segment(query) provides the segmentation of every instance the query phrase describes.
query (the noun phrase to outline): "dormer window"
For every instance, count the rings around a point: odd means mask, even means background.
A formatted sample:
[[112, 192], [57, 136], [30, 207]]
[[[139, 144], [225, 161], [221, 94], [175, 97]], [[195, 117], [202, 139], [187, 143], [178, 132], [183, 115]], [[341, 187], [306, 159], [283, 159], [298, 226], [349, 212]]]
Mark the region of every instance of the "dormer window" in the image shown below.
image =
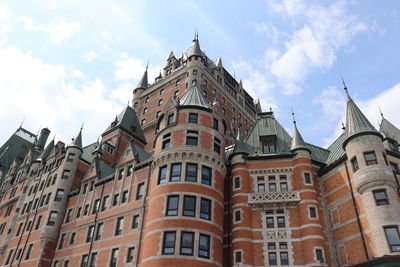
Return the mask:
[[390, 140], [388, 140], [389, 147], [391, 151], [396, 152], [398, 153], [399, 151], [397, 145], [398, 144], [394, 141]]
[[260, 136], [260, 141], [262, 149], [262, 152], [265, 154], [276, 153], [276, 136]]

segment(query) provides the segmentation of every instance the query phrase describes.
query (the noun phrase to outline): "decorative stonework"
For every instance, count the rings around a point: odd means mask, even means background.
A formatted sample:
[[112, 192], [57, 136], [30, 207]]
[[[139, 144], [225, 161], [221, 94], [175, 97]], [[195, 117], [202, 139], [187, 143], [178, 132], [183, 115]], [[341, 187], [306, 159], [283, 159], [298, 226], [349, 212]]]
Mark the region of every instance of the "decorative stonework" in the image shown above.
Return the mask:
[[263, 174], [283, 173], [288, 173], [293, 171], [293, 169], [291, 168], [271, 168], [267, 169], [251, 170], [250, 169], [250, 174], [254, 175]]
[[280, 206], [294, 206], [301, 200], [299, 191], [286, 191], [284, 192], [276, 192], [256, 193], [252, 193], [248, 195], [248, 203], [250, 207], [255, 208], [277, 207]]

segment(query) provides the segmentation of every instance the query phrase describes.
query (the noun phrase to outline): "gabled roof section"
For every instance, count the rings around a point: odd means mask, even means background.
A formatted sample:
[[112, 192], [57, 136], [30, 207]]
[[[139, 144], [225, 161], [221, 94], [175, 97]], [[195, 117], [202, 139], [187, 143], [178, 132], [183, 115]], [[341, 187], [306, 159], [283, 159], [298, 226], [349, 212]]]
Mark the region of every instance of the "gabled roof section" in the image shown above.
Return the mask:
[[152, 154], [144, 150], [135, 144], [133, 143], [131, 143], [131, 148], [133, 152], [135, 155], [137, 161], [139, 162], [143, 162], [151, 158], [152, 156]]
[[99, 143], [97, 142], [95, 142], [83, 148], [83, 152], [80, 157], [84, 160], [89, 163], [92, 162], [93, 158], [93, 153], [96, 149], [97, 148]]
[[102, 160], [98, 158], [95, 158], [95, 163], [96, 173], [98, 177], [103, 178], [111, 175], [115, 173], [115, 169]]
[[368, 120], [362, 112], [354, 102], [350, 96], [347, 91], [347, 88], [345, 87], [346, 92], [347, 96], [346, 121], [345, 134], [346, 139], [347, 139], [355, 135], [362, 133], [378, 133], [374, 127]]
[[182, 106], [196, 106], [204, 108], [209, 108], [209, 104], [207, 100], [199, 89], [195, 84], [194, 86], [190, 87], [182, 97], [180, 100], [179, 105]]
[[326, 164], [329, 165], [335, 162], [341, 158], [346, 154], [344, 149], [343, 148], [343, 144], [346, 139], [345, 134], [346, 133], [342, 133], [328, 148], [329, 151], [329, 155], [327, 159], [326, 160]]
[[382, 134], [384, 138], [389, 138], [396, 141], [399, 145], [400, 143], [400, 129], [399, 129], [395, 126], [392, 123], [382, 116], [382, 120], [381, 120], [379, 132]]
[[127, 106], [116, 118], [105, 131], [103, 135], [110, 132], [115, 129], [120, 128], [143, 143], [146, 144], [145, 138], [134, 109], [129, 106]]

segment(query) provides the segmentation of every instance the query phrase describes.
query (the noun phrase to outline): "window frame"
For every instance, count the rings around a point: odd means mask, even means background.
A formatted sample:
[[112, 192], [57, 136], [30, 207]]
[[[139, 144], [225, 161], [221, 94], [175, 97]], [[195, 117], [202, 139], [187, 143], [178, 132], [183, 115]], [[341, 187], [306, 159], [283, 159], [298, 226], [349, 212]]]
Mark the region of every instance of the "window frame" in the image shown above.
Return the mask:
[[[184, 231], [181, 232], [180, 249], [180, 255], [188, 255], [193, 256], [194, 254], [194, 232]], [[189, 243], [192, 243], [188, 246], [184, 244], [184, 237], [185, 235], [190, 236], [191, 242]], [[190, 250], [190, 252], [186, 252], [185, 249]]]
[[[179, 212], [179, 195], [169, 195], [167, 198], [166, 215], [167, 216], [178, 216]], [[175, 198], [176, 200], [176, 207], [171, 207], [171, 200], [172, 202]]]
[[[184, 195], [183, 200], [182, 216], [192, 217], [196, 217], [196, 196], [186, 195]], [[186, 206], [190, 204], [187, 204], [189, 199], [193, 200], [193, 205], [188, 206]]]
[[[166, 231], [165, 233], [164, 231], [163, 239], [162, 254], [165, 255], [171, 255], [175, 254], [176, 242], [176, 231]], [[167, 236], [169, 235], [173, 236], [173, 241], [167, 241]], [[166, 243], [169, 242], [173, 242], [173, 246], [172, 246]], [[172, 249], [172, 251], [168, 251], [168, 249]]]
[[[377, 189], [372, 191], [376, 205], [377, 206], [382, 206], [389, 205], [389, 199], [387, 194], [387, 190], [384, 188], [380, 189]], [[380, 194], [378, 193], [383, 193], [385, 198], [377, 198], [377, 194]]]

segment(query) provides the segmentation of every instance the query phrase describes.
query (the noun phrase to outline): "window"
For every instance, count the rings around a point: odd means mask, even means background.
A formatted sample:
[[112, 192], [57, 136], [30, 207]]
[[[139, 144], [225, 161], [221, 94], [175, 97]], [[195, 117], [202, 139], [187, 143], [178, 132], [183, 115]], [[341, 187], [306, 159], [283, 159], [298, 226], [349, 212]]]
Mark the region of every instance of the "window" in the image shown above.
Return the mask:
[[178, 215], [178, 208], [179, 200], [179, 196], [175, 195], [173, 196], [168, 196], [167, 203], [167, 208], [166, 215], [169, 216], [174, 216]]
[[195, 217], [196, 201], [196, 197], [192, 196], [184, 196], [183, 211], [183, 216], [188, 216]]
[[98, 212], [100, 207], [100, 199], [96, 199], [94, 204], [92, 214], [94, 214]]
[[[109, 196], [104, 196], [103, 199], [102, 204], [101, 211], [105, 211], [108, 205]], [[79, 209], [78, 210], [79, 212]]]
[[160, 91], [160, 95], [162, 95], [164, 93], [164, 89], [161, 89]]
[[84, 210], [84, 215], [88, 215], [89, 211], [89, 204], [86, 204]]
[[71, 153], [69, 153], [67, 157], [67, 162], [73, 162], [74, 158], [75, 158], [75, 154]]
[[268, 255], [269, 265], [277, 265], [277, 257], [276, 252], [269, 252]]
[[96, 267], [97, 259], [97, 252], [93, 252], [91, 255], [91, 257], [89, 267]]
[[124, 176], [124, 169], [120, 169], [118, 173], [118, 180], [122, 179]]
[[164, 235], [163, 245], [163, 249], [162, 254], [174, 254], [175, 252], [176, 234], [176, 232], [165, 232]]
[[19, 236], [20, 233], [23, 225], [23, 223], [20, 223], [16, 232], [15, 236]]
[[359, 168], [358, 162], [356, 157], [355, 157], [351, 159], [351, 163], [353, 171], [354, 172], [356, 172]]
[[212, 170], [211, 168], [206, 166], [202, 166], [202, 171], [201, 182], [202, 184], [211, 185], [211, 183], [212, 177], [211, 179], [212, 174]]
[[174, 114], [170, 114], [169, 116], [168, 114], [167, 121], [167, 126], [172, 124], [174, 121]]
[[87, 243], [92, 241], [93, 236], [94, 232], [94, 225], [92, 225], [88, 227], [87, 235], [86, 237], [86, 241]]
[[5, 265], [8, 265], [11, 259], [11, 257], [14, 251], [15, 250], [11, 249], [8, 254], [7, 258], [5, 262]]
[[62, 189], [58, 189], [56, 193], [56, 195], [54, 201], [61, 201], [64, 195], [64, 190]]
[[280, 185], [280, 190], [281, 192], [288, 191], [288, 187], [287, 182], [281, 182]]
[[312, 184], [311, 177], [310, 173], [306, 173], [308, 172], [304, 173], [305, 184]]
[[58, 212], [56, 211], [51, 211], [48, 219], [47, 225], [52, 226], [54, 226], [56, 222]]
[[388, 226], [384, 227], [385, 232], [389, 247], [391, 252], [399, 252], [400, 250], [400, 238], [398, 228], [397, 226]]
[[118, 219], [117, 217], [115, 232], [115, 236], [121, 235], [123, 230], [123, 227], [124, 217], [119, 217]]
[[131, 176], [133, 169], [133, 165], [129, 165], [127, 168], [127, 177]]
[[386, 191], [386, 189], [378, 189], [371, 192], [374, 194], [375, 202], [377, 206], [389, 205], [389, 200]]
[[211, 200], [203, 198], [201, 198], [200, 213], [200, 218], [210, 220], [211, 218]]
[[174, 92], [174, 98], [177, 98], [179, 94], [179, 91], [178, 90]]
[[286, 217], [280, 216], [278, 217], [277, 218], [277, 224], [278, 228], [285, 228], [285, 218]]
[[185, 255], [193, 255], [194, 237], [194, 233], [192, 232], [182, 232], [181, 237], [181, 243], [180, 254]]
[[27, 250], [26, 257], [25, 255], [25, 260], [27, 260], [31, 257], [30, 256], [33, 246], [33, 244], [29, 244], [29, 246]]
[[41, 223], [42, 215], [40, 215], [37, 220], [35, 227], [35, 230], [38, 230], [39, 228]]
[[235, 254], [235, 263], [241, 263], [242, 261], [242, 252], [240, 251], [236, 251]]
[[126, 262], [129, 263], [129, 262], [133, 262], [134, 257], [134, 253], [135, 249], [134, 247], [130, 247], [129, 249], [128, 247]]
[[316, 254], [316, 258], [319, 263], [324, 263], [324, 260], [323, 253], [322, 249], [317, 249], [315, 250]]
[[148, 103], [149, 99], [149, 97], [146, 97], [145, 99], [145, 103]]
[[110, 262], [109, 267], [117, 267], [118, 255], [119, 249], [117, 248], [113, 248], [115, 249], [112, 249]]
[[364, 156], [366, 163], [367, 167], [369, 165], [371, 165], [377, 164], [377, 161], [376, 156], [374, 152], [366, 152], [365, 151]]
[[215, 137], [214, 138], [214, 144], [213, 149], [216, 153], [220, 154], [221, 150], [221, 143], [219, 139]]
[[87, 267], [88, 265], [88, 261], [89, 257], [88, 254], [83, 254], [85, 255], [82, 255], [81, 263], [80, 267]]
[[143, 126], [146, 122], [145, 118], [144, 120], [143, 118], [141, 121], [141, 126]]
[[121, 199], [121, 203], [125, 203], [128, 199], [128, 190], [124, 190], [126, 191], [123, 191]]
[[113, 198], [113, 206], [116, 206], [118, 204], [119, 194], [115, 194]]
[[167, 133], [169, 134], [166, 134], [163, 136], [162, 149], [166, 149], [170, 147], [171, 143], [170, 139], [171, 133]]
[[136, 200], [142, 199], [144, 194], [144, 182], [140, 183], [137, 187], [136, 196]]
[[63, 267], [69, 267], [69, 263], [70, 261], [69, 260], [65, 260], [64, 263]]
[[196, 131], [188, 130], [187, 133], [186, 141], [186, 145], [188, 145], [197, 146], [198, 144], [198, 131]]
[[236, 210], [234, 214], [234, 221], [237, 222], [241, 221], [241, 210]]
[[179, 79], [177, 79], [176, 82], [176, 86], [177, 86], [181, 84], [181, 80]]
[[24, 231], [29, 231], [31, 227], [32, 223], [32, 221], [30, 221], [27, 223], [26, 230]]
[[189, 117], [188, 122], [191, 123], [198, 123], [198, 114], [196, 113], [189, 113]]
[[186, 181], [197, 182], [197, 164], [191, 163], [187, 163], [186, 166], [186, 177], [185, 179]]
[[394, 173], [399, 174], [400, 174], [399, 168], [397, 164], [392, 162], [390, 162], [390, 165]]
[[62, 179], [68, 179], [70, 175], [70, 171], [68, 170], [64, 170], [63, 172]]
[[260, 136], [260, 141], [262, 145], [262, 150], [264, 154], [276, 153], [275, 152], [276, 136]]
[[240, 177], [236, 177], [234, 180], [234, 189], [236, 189], [240, 188]]
[[61, 234], [58, 246], [58, 249], [62, 249], [63, 247], [64, 242], [66, 234], [64, 233], [62, 234]]
[[131, 228], [134, 229], [136, 229], [138, 227], [139, 221], [139, 215], [134, 215], [132, 218], [132, 224]]
[[77, 232], [73, 232], [72, 234], [71, 232], [70, 240], [69, 244], [71, 245], [75, 243], [76, 233]]
[[158, 106], [161, 106], [163, 102], [163, 99], [159, 99], [158, 102]]
[[158, 184], [162, 184], [166, 182], [167, 170], [167, 166], [163, 166], [159, 168]]
[[315, 207], [309, 207], [309, 214], [310, 218], [317, 218], [316, 209]]
[[156, 119], [158, 119], [160, 117], [161, 113], [161, 111], [157, 111], [156, 114]]
[[181, 178], [181, 163], [175, 163], [171, 165], [170, 177], [170, 181], [179, 181]]
[[198, 253], [199, 257], [208, 258], [210, 257], [210, 238], [208, 235], [200, 234], [199, 239], [199, 251]]
[[148, 108], [146, 106], [143, 110], [143, 114], [146, 114], [148, 110]]
[[14, 258], [18, 261], [19, 260], [22, 253], [22, 248], [18, 249], [18, 251], [15, 257], [17, 258]]
[[215, 118], [213, 118], [213, 126], [212, 127], [216, 130], [218, 131], [219, 127], [218, 128], [219, 124], [219, 123], [217, 119]]
[[102, 234], [104, 225], [104, 223], [98, 223], [97, 225], [95, 237], [94, 241], [95, 239], [96, 241], [101, 239]]

